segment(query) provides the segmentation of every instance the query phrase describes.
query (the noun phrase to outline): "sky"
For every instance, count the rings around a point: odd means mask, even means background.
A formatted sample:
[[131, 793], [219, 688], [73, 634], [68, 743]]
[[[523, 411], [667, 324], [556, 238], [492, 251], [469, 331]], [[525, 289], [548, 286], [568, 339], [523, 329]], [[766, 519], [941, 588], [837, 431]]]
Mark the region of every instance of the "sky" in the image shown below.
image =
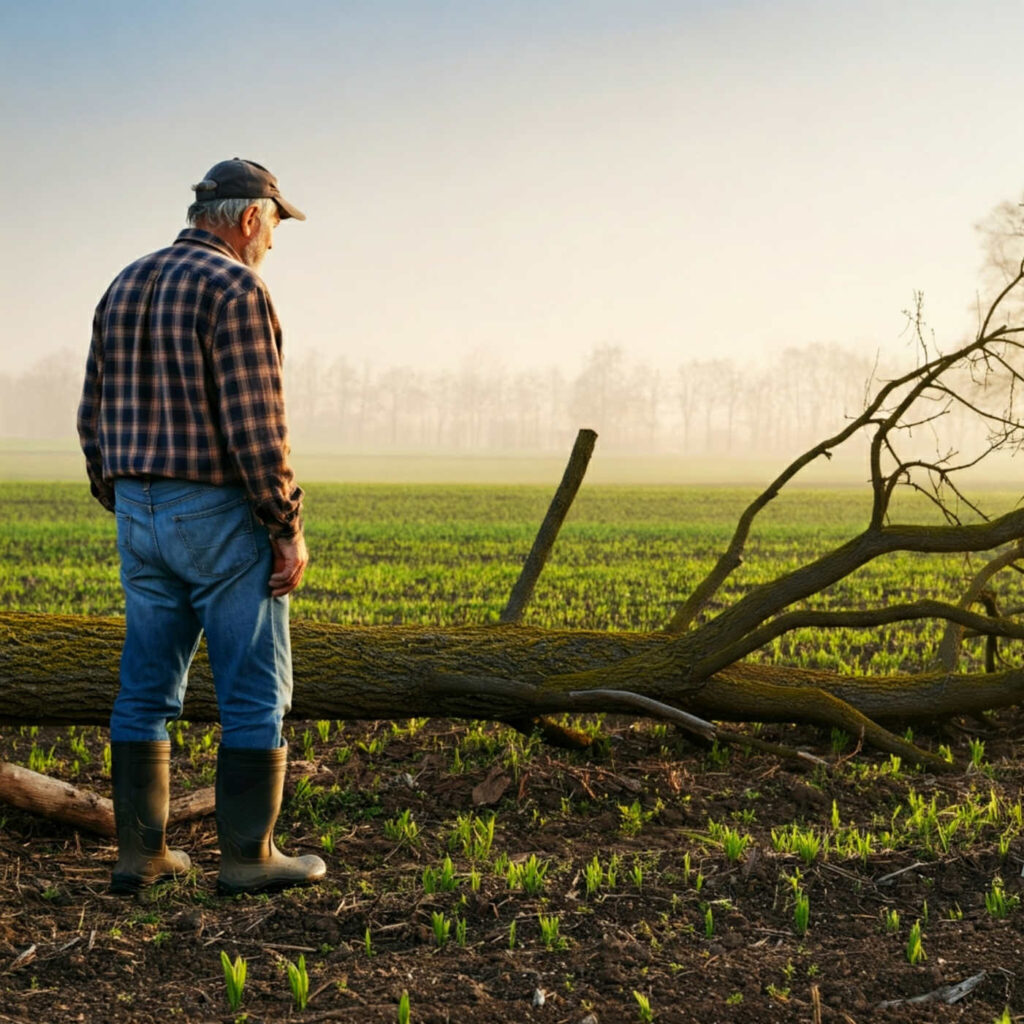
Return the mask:
[[0, 257], [0, 372], [19, 372], [44, 357], [85, 358], [93, 307], [113, 276], [129, 261], [168, 243], [182, 226], [192, 184], [220, 159], [241, 155], [267, 165], [309, 220], [282, 224], [263, 269], [292, 353], [344, 356], [356, 365], [447, 368], [482, 359], [510, 369], [556, 365], [572, 373], [596, 346], [619, 345], [632, 360], [671, 370], [693, 357], [769, 361], [783, 347], [823, 342], [890, 352], [908, 346], [904, 313], [921, 290], [928, 322], [939, 339], [962, 339], [975, 325], [982, 253], [974, 226], [997, 204], [1024, 192], [1024, 136], [1015, 120], [1023, 78], [1024, 5], [1014, 0], [862, 2], [775, 0], [375, 0], [128, 3], [123, 0], [0, 0], [0, 185], [7, 200]]

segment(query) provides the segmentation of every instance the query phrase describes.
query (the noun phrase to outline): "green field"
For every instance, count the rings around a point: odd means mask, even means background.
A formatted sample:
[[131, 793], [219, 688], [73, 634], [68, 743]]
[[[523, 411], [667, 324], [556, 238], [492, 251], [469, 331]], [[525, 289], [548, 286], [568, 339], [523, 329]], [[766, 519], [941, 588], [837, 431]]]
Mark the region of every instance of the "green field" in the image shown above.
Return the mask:
[[[499, 615], [551, 497], [550, 487], [312, 484], [307, 488], [307, 533], [312, 559], [304, 584], [294, 597], [293, 616], [350, 624], [418, 623], [448, 625], [494, 621]], [[526, 621], [543, 627], [655, 631], [713, 563], [754, 491], [723, 488], [585, 486], [579, 495], [536, 590]], [[122, 609], [113, 521], [78, 484], [0, 483], [0, 561], [0, 608], [116, 616]], [[846, 540], [864, 526], [868, 509], [867, 494], [854, 489], [796, 490], [779, 497], [757, 520], [744, 563], [721, 593], [718, 605]], [[779, 640], [760, 656], [837, 669], [880, 672], [921, 667], [939, 633], [936, 626], [916, 630], [838, 631], [824, 638], [799, 631]], [[823, 606], [865, 607], [925, 595], [955, 599], [983, 559], [902, 554], [880, 559], [816, 599]], [[900, 521], [939, 522], [938, 514], [923, 499], [907, 496], [896, 509]], [[1012, 505], [1011, 495], [988, 494], [987, 505], [999, 511]], [[1009, 580], [1015, 591], [1002, 600], [1019, 604], [1019, 583]]]

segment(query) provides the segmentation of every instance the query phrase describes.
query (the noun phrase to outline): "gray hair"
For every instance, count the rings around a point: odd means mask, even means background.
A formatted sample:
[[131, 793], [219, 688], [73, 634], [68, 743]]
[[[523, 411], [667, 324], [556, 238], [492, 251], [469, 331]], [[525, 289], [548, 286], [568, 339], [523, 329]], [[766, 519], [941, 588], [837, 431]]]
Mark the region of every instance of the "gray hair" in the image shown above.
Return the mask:
[[190, 205], [187, 212], [187, 222], [194, 227], [201, 223], [214, 228], [230, 228], [237, 225], [245, 209], [253, 205], [258, 206], [261, 220], [269, 219], [278, 206], [273, 198], [226, 198], [206, 200], [197, 200]]

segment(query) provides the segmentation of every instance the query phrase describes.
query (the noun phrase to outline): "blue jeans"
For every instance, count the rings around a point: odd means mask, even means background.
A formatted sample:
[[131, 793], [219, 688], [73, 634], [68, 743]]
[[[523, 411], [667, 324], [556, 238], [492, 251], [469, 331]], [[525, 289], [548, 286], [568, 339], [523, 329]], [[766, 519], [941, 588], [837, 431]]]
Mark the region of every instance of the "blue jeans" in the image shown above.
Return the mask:
[[255, 518], [243, 488], [175, 480], [122, 478], [115, 482], [117, 539], [126, 604], [126, 634], [120, 669], [120, 687], [111, 715], [110, 732], [112, 742], [167, 740], [166, 722], [181, 715], [189, 667], [204, 630], [222, 724], [222, 743], [228, 747], [267, 749], [280, 747], [282, 720], [291, 705], [292, 679], [287, 597], [272, 597], [268, 585], [273, 555], [266, 528]]

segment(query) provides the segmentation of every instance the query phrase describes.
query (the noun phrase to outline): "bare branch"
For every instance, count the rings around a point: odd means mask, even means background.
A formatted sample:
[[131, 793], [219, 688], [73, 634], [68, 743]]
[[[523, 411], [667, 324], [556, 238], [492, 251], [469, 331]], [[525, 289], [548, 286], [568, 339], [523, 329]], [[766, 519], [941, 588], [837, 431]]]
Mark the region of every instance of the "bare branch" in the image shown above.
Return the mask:
[[1009, 637], [1024, 640], [1024, 626], [1013, 623], [1005, 619], [971, 613], [966, 607], [928, 599], [875, 609], [830, 611], [820, 610], [801, 610], [784, 614], [745, 635], [742, 640], [720, 649], [694, 666], [693, 675], [705, 678], [723, 669], [788, 632], [802, 628], [869, 628], [898, 622], [932, 618], [943, 619], [975, 630], [977, 634]]
[[734, 643], [772, 617], [791, 605], [821, 591], [881, 555], [897, 551], [948, 553], [989, 550], [1024, 537], [1024, 510], [1018, 509], [985, 523], [947, 526], [892, 525], [878, 529], [871, 528], [820, 558], [754, 589], [700, 628], [695, 635], [708, 651]]
[[[1005, 551], [988, 561], [976, 574], [970, 582], [959, 604], [962, 609], [966, 609], [979, 600], [982, 592], [992, 578], [1003, 569], [1012, 565], [1024, 555], [1024, 542], [1018, 541]], [[963, 627], [970, 624], [951, 618], [938, 648], [938, 661], [947, 670], [952, 671], [958, 658], [963, 636]]]

